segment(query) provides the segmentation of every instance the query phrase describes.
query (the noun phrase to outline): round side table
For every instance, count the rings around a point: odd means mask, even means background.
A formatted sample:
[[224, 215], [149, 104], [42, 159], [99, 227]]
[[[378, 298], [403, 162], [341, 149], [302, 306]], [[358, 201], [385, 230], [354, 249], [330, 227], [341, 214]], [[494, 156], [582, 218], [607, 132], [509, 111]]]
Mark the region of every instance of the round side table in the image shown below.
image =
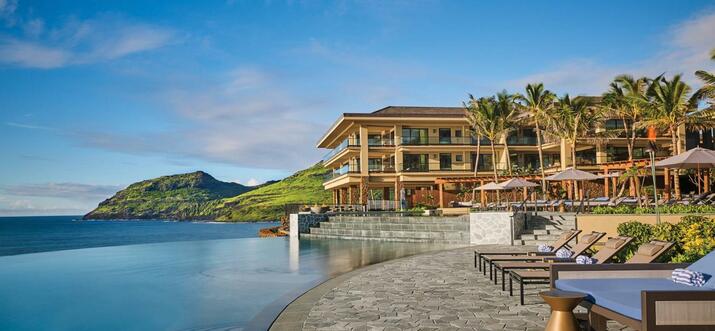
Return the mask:
[[540, 295], [543, 299], [551, 308], [551, 315], [545, 330], [548, 331], [578, 331], [579, 329], [576, 319], [573, 313], [573, 309], [586, 297], [585, 293], [556, 290], [547, 291], [541, 292]]

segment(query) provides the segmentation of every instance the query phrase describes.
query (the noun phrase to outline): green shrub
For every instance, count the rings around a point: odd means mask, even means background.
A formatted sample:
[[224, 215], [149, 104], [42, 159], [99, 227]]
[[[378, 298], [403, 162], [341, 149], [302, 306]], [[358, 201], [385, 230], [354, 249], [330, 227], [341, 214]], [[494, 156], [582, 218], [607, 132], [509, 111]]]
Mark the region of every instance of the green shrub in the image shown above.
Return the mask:
[[[715, 213], [715, 205], [667, 205], [658, 207], [661, 214], [696, 214]], [[592, 214], [654, 214], [655, 212], [654, 207], [639, 207], [624, 205], [619, 206], [599, 206], [592, 209]]]
[[619, 262], [623, 262], [631, 258], [639, 246], [652, 240], [653, 236], [653, 226], [635, 221], [629, 221], [618, 225], [617, 231], [620, 236], [632, 237], [634, 239], [629, 246], [618, 254], [614, 259]]
[[659, 240], [673, 242], [674, 244], [670, 251], [661, 258], [662, 261], [668, 261], [680, 263], [685, 262], [694, 262], [715, 249], [715, 220], [706, 217], [695, 215], [688, 215], [682, 217], [678, 224], [664, 223], [653, 225], [646, 224], [634, 221], [619, 224], [617, 230], [619, 235], [628, 236], [634, 238], [630, 246], [616, 256], [615, 261], [622, 262], [630, 258], [639, 246], [652, 240]]

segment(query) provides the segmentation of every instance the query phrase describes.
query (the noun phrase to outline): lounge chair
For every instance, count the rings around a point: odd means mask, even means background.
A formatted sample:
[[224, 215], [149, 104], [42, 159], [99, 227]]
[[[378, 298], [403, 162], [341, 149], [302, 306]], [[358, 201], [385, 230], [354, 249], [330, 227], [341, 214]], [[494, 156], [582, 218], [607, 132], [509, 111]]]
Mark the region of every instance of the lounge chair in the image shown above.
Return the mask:
[[[588, 295], [581, 305], [588, 309], [588, 318], [591, 329], [598, 331], [606, 330], [606, 322], [611, 319], [636, 330], [649, 331], [662, 331], [681, 330], [696, 331], [715, 330], [715, 250], [692, 264], [622, 264], [588, 265], [556, 264], [551, 269], [551, 289], [580, 292]], [[671, 273], [676, 268], [685, 268], [706, 274], [707, 280], [703, 287], [694, 287], [676, 283], [671, 280]]]
[[[505, 283], [506, 276], [511, 270], [526, 269], [549, 269], [553, 263], [575, 263], [577, 255], [576, 252], [569, 258], [561, 258], [538, 262], [519, 262], [503, 261], [494, 263], [495, 279], [501, 270], [502, 290], [506, 290]], [[598, 250], [591, 258], [598, 263], [605, 263], [609, 261], [629, 245], [633, 239], [632, 237], [619, 236], [617, 237], [609, 238], [601, 249]], [[574, 247], [582, 252], [594, 245], [602, 236], [591, 236], [590, 240], [590, 243], [582, 242], [577, 246], [581, 245], [586, 249], [581, 249], [581, 247]]]
[[[511, 270], [509, 281], [509, 295], [513, 296], [513, 281], [519, 282], [520, 296], [520, 303], [524, 305], [524, 286], [531, 284], [549, 284], [551, 275], [549, 270]], [[632, 257], [625, 262], [626, 264], [641, 263], [651, 263], [657, 260], [670, 250], [674, 244], [669, 242], [655, 240], [645, 244], [641, 245]], [[550, 269], [553, 265], [549, 265], [546, 269]], [[597, 260], [597, 265], [602, 263]]]
[[[490, 261], [490, 271], [494, 270], [494, 275], [493, 280], [496, 285], [498, 272], [502, 270], [502, 288], [505, 290], [504, 282], [506, 270], [511, 269], [547, 268], [551, 263], [560, 261], [565, 262], [575, 262], [576, 257], [583, 254], [607, 234], [605, 232], [594, 232], [583, 235], [577, 244], [573, 246], [571, 256], [567, 258], [557, 258], [554, 256], [540, 256], [541, 259], [521, 259], [517, 256], [511, 257], [504, 257], [504, 259]], [[628, 242], [633, 239], [628, 237]], [[607, 257], [604, 252], [603, 258]], [[607, 258], [610, 259], [615, 253]], [[623, 249], [619, 245], [618, 249]], [[492, 277], [490, 272], [490, 280]]]
[[534, 251], [528, 252], [505, 252], [501, 251], [497, 252], [480, 252], [475, 249], [475, 257], [474, 255], [475, 266], [486, 275], [486, 269], [485, 267], [487, 262], [493, 260], [497, 260], [501, 257], [510, 256], [523, 256], [539, 255], [543, 256], [554, 255], [557, 250], [565, 246], [579, 234], [582, 230], [565, 230], [556, 241], [551, 244], [552, 248], [551, 252], [538, 252]]

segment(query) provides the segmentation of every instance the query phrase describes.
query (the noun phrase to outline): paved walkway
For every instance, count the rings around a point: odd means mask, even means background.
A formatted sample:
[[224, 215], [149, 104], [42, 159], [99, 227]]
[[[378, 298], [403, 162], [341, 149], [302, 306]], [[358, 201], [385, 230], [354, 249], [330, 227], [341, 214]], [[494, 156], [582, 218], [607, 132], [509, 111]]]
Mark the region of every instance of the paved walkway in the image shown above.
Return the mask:
[[[334, 281], [320, 291], [320, 299], [314, 297], [311, 310], [305, 308], [303, 330], [457, 330], [461, 329], [484, 330], [543, 330], [549, 315], [549, 309], [535, 293], [547, 287], [532, 285], [527, 288], [526, 306], [519, 305], [517, 297], [509, 297], [507, 292], [502, 292], [500, 287], [493, 284], [473, 267], [473, 247], [455, 250], [432, 253], [391, 261], [363, 269]], [[620, 330], [621, 326], [609, 323], [609, 330]]]

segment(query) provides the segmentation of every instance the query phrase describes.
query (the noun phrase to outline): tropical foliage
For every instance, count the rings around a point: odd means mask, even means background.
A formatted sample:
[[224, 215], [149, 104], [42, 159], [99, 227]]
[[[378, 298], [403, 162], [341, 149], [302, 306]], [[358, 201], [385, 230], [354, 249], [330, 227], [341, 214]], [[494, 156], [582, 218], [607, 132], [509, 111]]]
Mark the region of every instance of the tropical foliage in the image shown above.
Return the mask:
[[670, 252], [663, 257], [663, 261], [679, 262], [694, 262], [715, 249], [715, 220], [706, 217], [689, 215], [682, 217], [680, 222], [676, 224], [666, 223], [662, 223], [655, 225], [646, 224], [633, 221], [620, 224], [617, 229], [619, 235], [633, 237], [634, 239], [629, 247], [620, 254], [617, 259], [623, 261], [631, 257], [639, 245], [653, 240], [657, 240], [673, 242], [674, 245]]

